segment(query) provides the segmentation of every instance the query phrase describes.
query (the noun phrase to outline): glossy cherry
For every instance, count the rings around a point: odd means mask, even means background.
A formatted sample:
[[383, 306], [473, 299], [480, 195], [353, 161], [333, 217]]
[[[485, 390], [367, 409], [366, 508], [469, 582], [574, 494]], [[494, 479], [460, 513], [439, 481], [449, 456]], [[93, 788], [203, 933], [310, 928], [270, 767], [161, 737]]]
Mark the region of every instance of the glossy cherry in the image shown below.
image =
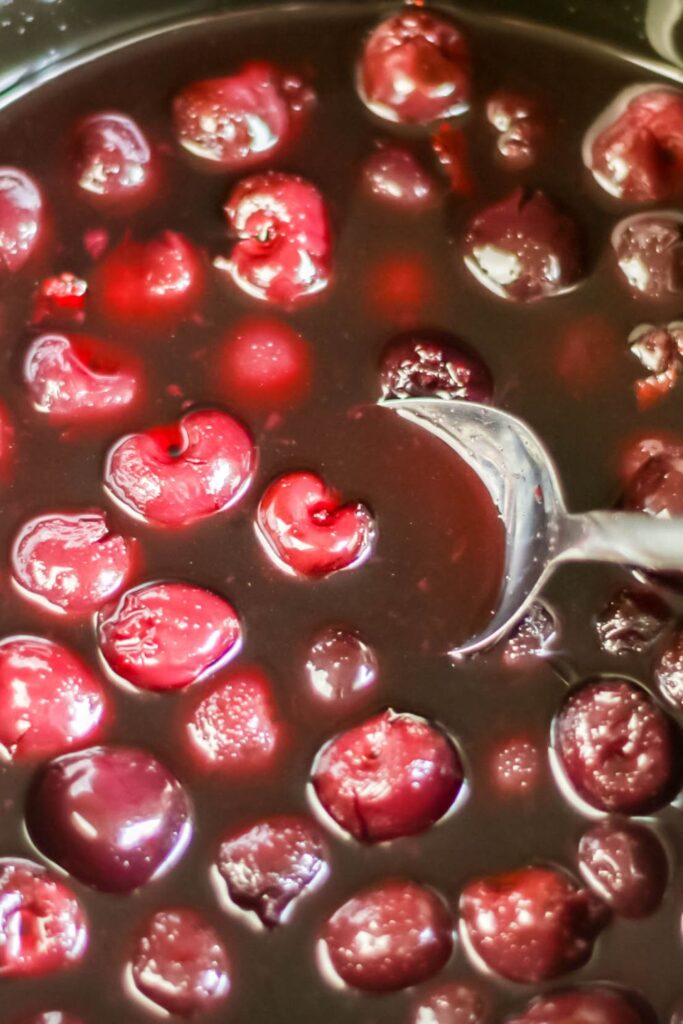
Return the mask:
[[667, 640], [663, 648], [659, 651], [654, 667], [654, 677], [661, 693], [678, 711], [683, 707], [683, 632], [682, 628], [677, 628]]
[[630, 460], [633, 470], [626, 478], [622, 499], [622, 504], [624, 508], [666, 518], [683, 514], [683, 444], [663, 442], [657, 439], [653, 439], [647, 450], [643, 449], [640, 456], [636, 461]]
[[596, 618], [595, 626], [601, 647], [609, 654], [618, 655], [637, 654], [646, 651], [657, 641], [664, 631], [671, 617], [671, 610], [654, 591], [643, 588], [626, 587], [616, 591]]
[[643, 1006], [641, 999], [637, 1001], [621, 990], [591, 985], [581, 988], [565, 989], [559, 992], [535, 998], [522, 1013], [509, 1020], [509, 1024], [651, 1024], [652, 1018]]
[[45, 219], [42, 196], [36, 183], [27, 173], [19, 169], [5, 166], [0, 168], [0, 272], [3, 276], [16, 273], [23, 267], [37, 250], [44, 233]]
[[599, 822], [586, 831], [580, 840], [578, 853], [579, 865], [585, 880], [598, 895], [620, 916], [637, 919], [645, 917], [654, 912], [660, 904], [667, 884], [668, 864], [665, 852], [655, 833], [643, 826], [635, 825], [627, 821], [608, 820]]
[[232, 326], [224, 337], [222, 363], [225, 392], [233, 400], [256, 409], [268, 411], [297, 404], [305, 397], [311, 386], [313, 361], [310, 344], [284, 321], [273, 317], [250, 316], [242, 319]]
[[470, 982], [450, 981], [437, 986], [418, 999], [409, 1024], [491, 1024], [493, 1017], [491, 999], [478, 985]]
[[74, 135], [73, 148], [74, 172], [77, 185], [90, 198], [106, 206], [129, 208], [131, 203], [152, 197], [158, 174], [156, 163], [149, 142], [139, 125], [127, 114], [117, 111], [102, 111], [87, 116], [77, 123]]
[[382, 397], [387, 398], [437, 397], [452, 399], [457, 398], [480, 402], [492, 401], [493, 383], [490, 371], [481, 357], [472, 349], [447, 332], [430, 329], [403, 332], [390, 341], [381, 354], [379, 375]]
[[611, 242], [620, 276], [635, 295], [656, 301], [683, 293], [683, 217], [670, 212], [635, 214], [619, 222], [612, 233]]
[[378, 666], [376, 654], [370, 645], [354, 630], [341, 626], [329, 626], [321, 630], [314, 638], [310, 646], [305, 664], [305, 672], [311, 691], [331, 709], [340, 709], [356, 702], [371, 693], [378, 681]]
[[526, 168], [535, 162], [538, 155], [538, 148], [545, 133], [546, 119], [542, 106], [538, 99], [531, 95], [513, 92], [503, 89], [497, 91], [490, 96], [486, 105], [486, 118], [497, 134], [496, 145], [497, 154], [509, 166], [514, 169]]
[[394, 143], [383, 143], [378, 145], [366, 160], [363, 166], [363, 176], [366, 187], [371, 195], [394, 207], [410, 210], [422, 210], [435, 202], [437, 191], [435, 182], [410, 148]]

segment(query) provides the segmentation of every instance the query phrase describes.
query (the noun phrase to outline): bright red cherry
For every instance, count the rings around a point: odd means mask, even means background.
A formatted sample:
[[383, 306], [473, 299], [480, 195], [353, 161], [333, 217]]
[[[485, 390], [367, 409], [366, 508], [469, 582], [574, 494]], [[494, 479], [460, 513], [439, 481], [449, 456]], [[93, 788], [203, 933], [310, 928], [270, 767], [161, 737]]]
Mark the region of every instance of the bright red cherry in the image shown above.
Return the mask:
[[321, 804], [334, 820], [357, 839], [368, 842], [380, 842], [423, 831], [441, 818], [453, 803], [461, 789], [464, 773], [458, 753], [446, 735], [423, 719], [413, 715], [389, 710], [338, 736], [321, 750], [314, 765], [312, 781]]
[[461, 917], [472, 948], [493, 972], [509, 980], [527, 984], [535, 984], [558, 977], [585, 964], [591, 956], [594, 942], [609, 920], [609, 912], [604, 904], [562, 872], [552, 867], [526, 867], [510, 873], [476, 879], [465, 885], [460, 902]]
[[360, 564], [371, 552], [376, 531], [373, 517], [367, 507], [358, 502], [343, 504], [338, 493], [326, 485], [320, 477], [310, 472], [292, 472], [277, 478], [266, 490], [259, 504], [257, 516], [257, 527], [266, 549], [287, 572], [308, 577], [322, 576]]
[[683, 217], [673, 212], [649, 212], [635, 215], [618, 222], [612, 233], [611, 242], [618, 268], [629, 287], [635, 295], [654, 300], [680, 295], [683, 290]]
[[585, 880], [616, 914], [629, 918], [639, 919], [652, 914], [661, 902], [668, 881], [668, 865], [666, 853], [655, 833], [644, 827], [626, 821], [608, 820], [599, 822], [586, 831], [580, 841], [578, 853], [579, 865]]
[[37, 324], [54, 321], [61, 321], [73, 324], [81, 324], [85, 318], [87, 282], [69, 272], [64, 272], [58, 275], [44, 278], [40, 283], [34, 294], [33, 301], [33, 311], [31, 322]]
[[475, 180], [472, 168], [469, 140], [462, 129], [449, 122], [441, 122], [432, 134], [432, 147], [437, 160], [449, 182], [452, 194], [463, 196], [471, 196], [475, 190]]
[[87, 946], [87, 929], [83, 911], [74, 893], [64, 884], [43, 867], [29, 860], [5, 857], [0, 859], [0, 980], [41, 975], [63, 969], [81, 960]]
[[312, 355], [309, 343], [284, 321], [271, 317], [250, 316], [242, 319], [232, 326], [224, 337], [222, 363], [226, 393], [232, 400], [260, 410], [269, 410], [295, 405], [303, 399], [310, 388], [312, 376]]
[[12, 167], [0, 167], [0, 274], [16, 273], [26, 264], [37, 248], [44, 230], [44, 214], [42, 197], [37, 185], [30, 176], [23, 171]]
[[491, 1001], [487, 994], [476, 985], [468, 982], [451, 981], [440, 985], [421, 997], [416, 1004], [409, 1024], [492, 1024], [493, 1017]]
[[326, 870], [325, 848], [318, 828], [305, 818], [279, 816], [267, 819], [223, 837], [217, 859], [217, 868], [226, 886], [228, 895], [235, 905], [254, 913], [266, 927], [275, 927], [287, 918], [296, 902], [312, 884], [323, 878]]
[[132, 955], [130, 968], [133, 984], [142, 995], [169, 1014], [185, 1017], [198, 1013], [209, 1013], [224, 1001], [230, 990], [230, 966], [224, 945], [216, 930], [196, 911], [185, 908], [171, 908], [158, 911], [146, 921], [138, 936]]
[[131, 572], [135, 547], [133, 542], [111, 531], [104, 513], [96, 509], [75, 513], [46, 513], [25, 523], [15, 538], [11, 553], [11, 567], [15, 579], [25, 593], [52, 611], [70, 614], [83, 614], [95, 610], [121, 590]]
[[462, 113], [470, 104], [471, 70], [468, 45], [459, 28], [446, 18], [411, 5], [399, 13], [391, 16], [377, 26], [366, 40], [359, 63], [358, 82], [361, 97], [372, 111], [387, 120], [408, 123], [424, 123]]
[[182, 786], [166, 767], [146, 751], [125, 747], [101, 746], [66, 755], [47, 763], [34, 781], [27, 803], [27, 824], [31, 837], [40, 851], [82, 882], [104, 892], [130, 892], [169, 868], [183, 852], [191, 831], [191, 818], [189, 802]]
[[628, 468], [633, 468], [631, 475], [626, 478], [622, 501], [623, 507], [630, 510], [641, 511], [651, 515], [666, 518], [683, 514], [683, 444], [654, 438], [641, 442], [636, 452], [628, 453]]
[[89, 336], [74, 334], [43, 334], [30, 345], [24, 359], [23, 376], [35, 407], [53, 419], [81, 420], [108, 417], [133, 403], [139, 389], [139, 371], [112, 345]]
[[493, 383], [490, 371], [480, 356], [451, 333], [430, 329], [402, 332], [390, 341], [381, 354], [379, 375], [382, 397], [390, 398], [432, 397], [465, 399], [480, 402], [492, 401]]
[[100, 611], [97, 626], [100, 649], [107, 662], [116, 674], [141, 689], [170, 690], [189, 685], [224, 663], [229, 655], [236, 653], [241, 631], [239, 619], [233, 607], [219, 595], [199, 587], [177, 582], [148, 583], [129, 591]]
[[365, 160], [363, 174], [366, 187], [370, 194], [390, 205], [408, 210], [420, 210], [433, 204], [436, 198], [437, 189], [434, 181], [409, 147], [391, 143], [383, 143]]
[[334, 971], [349, 987], [372, 992], [386, 992], [410, 987], [430, 978], [442, 968], [451, 954], [453, 922], [449, 911], [440, 896], [432, 890], [409, 881], [391, 880], [376, 884], [351, 898], [334, 913], [323, 929], [322, 944]]
[[185, 526], [219, 512], [225, 511], [237, 502], [249, 485], [255, 468], [256, 456], [253, 441], [243, 426], [231, 416], [217, 409], [200, 409], [185, 414], [178, 422], [150, 429], [144, 433], [128, 435], [117, 442], [108, 454], [105, 469], [105, 482], [112, 495], [122, 503], [128, 511], [152, 523], [169, 527]]
[[566, 989], [559, 992], [535, 998], [522, 1013], [509, 1020], [509, 1024], [650, 1024], [654, 1017], [640, 999], [636, 1000], [627, 993], [615, 988], [604, 988], [592, 985], [580, 988]]
[[81, 120], [76, 126], [73, 146], [75, 176], [78, 187], [94, 200], [111, 207], [125, 205], [128, 209], [130, 201], [139, 201], [148, 197], [156, 181], [156, 164], [150, 145], [141, 128], [129, 115], [115, 111], [104, 111], [91, 114]]

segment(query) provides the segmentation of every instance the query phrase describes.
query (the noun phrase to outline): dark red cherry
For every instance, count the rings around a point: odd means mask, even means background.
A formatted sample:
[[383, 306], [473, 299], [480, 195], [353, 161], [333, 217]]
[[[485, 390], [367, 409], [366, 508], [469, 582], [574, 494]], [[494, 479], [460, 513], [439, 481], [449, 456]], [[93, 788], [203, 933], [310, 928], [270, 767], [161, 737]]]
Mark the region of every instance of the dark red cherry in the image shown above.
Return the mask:
[[491, 760], [491, 775], [495, 786], [503, 795], [512, 797], [528, 795], [537, 785], [542, 766], [542, 752], [537, 743], [530, 736], [518, 735], [504, 740], [495, 746]]
[[260, 821], [248, 827], [225, 835], [221, 841], [216, 864], [233, 903], [244, 910], [253, 912], [266, 927], [274, 927], [287, 919], [296, 902], [312, 884], [324, 878], [326, 870], [325, 848], [318, 828], [305, 818], [279, 816]]
[[388, 344], [381, 355], [379, 375], [382, 397], [387, 398], [435, 397], [452, 399], [456, 398], [488, 403], [493, 398], [493, 384], [490, 371], [479, 355], [448, 332], [428, 329], [401, 333]]
[[451, 955], [453, 922], [449, 910], [439, 895], [430, 889], [409, 881], [392, 880], [378, 883], [348, 900], [329, 919], [322, 932], [323, 947], [336, 974], [350, 987], [370, 992], [386, 992], [410, 987], [430, 978], [442, 968]]
[[619, 452], [618, 465], [618, 476], [622, 486], [625, 490], [632, 480], [651, 459], [664, 455], [683, 456], [683, 437], [670, 431], [662, 430], [657, 431], [647, 430], [639, 430], [626, 439]]
[[4, 758], [15, 761], [53, 756], [92, 741], [103, 727], [107, 709], [107, 702], [102, 686], [87, 667], [65, 647], [45, 639], [29, 636], [18, 636], [0, 642], [0, 750]]
[[11, 567], [15, 579], [25, 593], [52, 611], [70, 614], [83, 614], [94, 611], [121, 590], [131, 572], [135, 547], [133, 542], [111, 531], [104, 513], [96, 509], [75, 513], [47, 513], [25, 523], [15, 538], [11, 553]]
[[75, 179], [78, 187], [94, 200], [111, 207], [126, 205], [150, 197], [157, 178], [155, 162], [150, 145], [141, 128], [129, 115], [116, 111], [102, 111], [87, 116], [78, 123], [75, 130], [73, 149]]
[[604, 811], [632, 814], [644, 813], [661, 807], [675, 795], [681, 780], [680, 736], [674, 725], [643, 688], [621, 678], [604, 678], [588, 682], [573, 690], [563, 704], [554, 726], [554, 747], [561, 766], [574, 789], [590, 805]]
[[435, 201], [437, 189], [432, 178], [409, 147], [393, 143], [381, 143], [366, 160], [363, 167], [365, 186], [371, 195], [395, 207], [411, 210], [419, 210], [428, 207]]
[[224, 944], [215, 929], [195, 910], [184, 908], [171, 908], [158, 911], [146, 921], [137, 937], [130, 964], [130, 973], [134, 986], [144, 997], [169, 1014], [185, 1017], [200, 1013], [209, 1013], [224, 1001], [230, 990], [230, 967]]
[[654, 668], [654, 677], [663, 696], [678, 710], [683, 709], [683, 631], [679, 627], [667, 641], [663, 649], [659, 651]]
[[507, 979], [526, 984], [535, 984], [558, 977], [585, 964], [591, 956], [594, 942], [609, 920], [609, 912], [603, 903], [561, 871], [551, 867], [526, 867], [509, 873], [475, 879], [465, 886], [460, 901], [460, 912], [469, 943], [489, 969]]
[[463, 130], [449, 122], [441, 122], [431, 136], [432, 147], [437, 160], [449, 182], [451, 191], [456, 195], [465, 196], [471, 196], [475, 190], [475, 178], [473, 173], [469, 141]]
[[615, 655], [637, 654], [646, 651], [663, 633], [671, 617], [671, 612], [669, 608], [654, 591], [643, 588], [625, 587], [617, 591], [596, 617], [595, 625], [600, 645], [607, 653]]
[[256, 409], [268, 411], [297, 404], [304, 398], [310, 389], [312, 378], [312, 355], [309, 343], [296, 331], [285, 322], [276, 318], [250, 316], [242, 319], [232, 326], [224, 337], [222, 363], [225, 392], [233, 400]]
[[547, 654], [557, 634], [557, 622], [554, 612], [546, 605], [539, 601], [535, 601], [520, 621], [515, 625], [504, 644], [502, 655], [506, 666], [524, 667]]
[[566, 989], [559, 992], [534, 998], [522, 1013], [509, 1020], [508, 1024], [651, 1024], [653, 1017], [642, 1004], [642, 1000], [635, 1000], [626, 993], [616, 988], [604, 988], [597, 986], [588, 986], [581, 988]]
[[586, 831], [580, 841], [578, 855], [580, 869], [586, 881], [617, 915], [629, 918], [643, 918], [654, 912], [660, 904], [667, 884], [668, 864], [665, 852], [655, 833], [644, 827], [626, 821], [608, 820], [599, 822]]
[[424, 123], [462, 113], [469, 106], [471, 79], [471, 71], [468, 46], [459, 28], [446, 18], [414, 6], [410, 6], [401, 12], [391, 16], [377, 26], [366, 40], [359, 63], [358, 82], [362, 99], [374, 113], [388, 120], [407, 123]]
[[515, 170], [525, 168], [534, 163], [538, 155], [538, 148], [545, 131], [545, 115], [539, 100], [534, 96], [502, 90], [498, 90], [489, 97], [486, 107], [486, 118], [497, 134], [496, 147], [498, 155], [508, 165]]
[[186, 414], [176, 423], [152, 428], [144, 433], [128, 435], [117, 442], [108, 453], [105, 468], [105, 483], [110, 492], [130, 512], [154, 524], [170, 527], [185, 526], [229, 508], [237, 502], [249, 485], [255, 468], [256, 456], [253, 441], [243, 426], [230, 415], [217, 409], [199, 409]]
[[420, 997], [415, 1006], [409, 1024], [492, 1024], [493, 1016], [493, 1009], [491, 1000], [487, 993], [479, 986], [469, 982], [451, 981], [442, 984]]
[[85, 318], [87, 282], [69, 272], [64, 272], [58, 275], [44, 278], [40, 283], [33, 296], [33, 312], [31, 320], [32, 325], [55, 321], [81, 325]]
[[0, 859], [0, 980], [40, 975], [61, 970], [81, 960], [86, 948], [88, 937], [84, 913], [74, 893], [64, 884], [42, 866], [25, 859], [4, 857]]
[[375, 652], [356, 631], [342, 626], [330, 626], [321, 630], [312, 641], [305, 664], [305, 672], [310, 688], [331, 710], [347, 707], [371, 693], [378, 680], [378, 664]]
[[3, 275], [16, 273], [24, 266], [37, 249], [44, 231], [44, 214], [42, 197], [37, 185], [29, 175], [20, 169], [0, 166], [0, 271]]
[[611, 242], [619, 271], [632, 291], [637, 295], [656, 300], [680, 294], [683, 290], [683, 218], [674, 212], [636, 214], [619, 222], [612, 233]]
[[640, 325], [632, 331], [628, 338], [628, 342], [631, 353], [642, 365], [644, 374], [635, 381], [633, 386], [639, 410], [644, 410], [653, 406], [672, 390], [678, 380], [681, 370], [681, 354], [683, 354], [683, 322], [673, 321], [668, 324], [660, 326], [645, 324]]
[[313, 784], [321, 804], [334, 820], [357, 839], [368, 842], [379, 842], [421, 832], [440, 819], [455, 801], [463, 783], [463, 769], [457, 750], [443, 732], [418, 716], [389, 710], [338, 736], [326, 745], [317, 756], [312, 775]]
[[189, 802], [181, 785], [168, 769], [148, 752], [126, 747], [102, 746], [67, 755], [49, 762], [35, 779], [27, 801], [27, 825], [32, 838], [41, 852], [82, 882], [105, 892], [130, 892], [169, 868], [181, 854], [190, 836], [191, 820]]
[[578, 282], [582, 270], [581, 249], [576, 224], [539, 191], [526, 195], [522, 188], [518, 188], [506, 198], [486, 208], [471, 221], [465, 237], [465, 263], [477, 280], [500, 297], [520, 302], [542, 299], [565, 291]]

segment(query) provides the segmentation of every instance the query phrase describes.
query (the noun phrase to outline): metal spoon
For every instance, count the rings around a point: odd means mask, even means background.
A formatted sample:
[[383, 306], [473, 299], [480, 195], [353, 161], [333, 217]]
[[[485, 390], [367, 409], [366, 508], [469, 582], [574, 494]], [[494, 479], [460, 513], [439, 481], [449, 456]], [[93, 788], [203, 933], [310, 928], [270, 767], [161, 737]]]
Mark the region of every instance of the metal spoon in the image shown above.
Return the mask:
[[498, 607], [484, 631], [449, 653], [456, 655], [470, 654], [496, 643], [521, 618], [556, 564], [565, 561], [596, 561], [616, 563], [659, 571], [683, 570], [683, 516], [663, 519], [636, 512], [597, 511], [579, 514], [568, 514], [555, 465], [541, 441], [524, 422], [501, 410], [474, 402], [437, 399], [382, 400], [381, 404], [428, 431], [448, 445], [470, 465], [483, 481], [498, 509], [506, 531], [505, 569]]

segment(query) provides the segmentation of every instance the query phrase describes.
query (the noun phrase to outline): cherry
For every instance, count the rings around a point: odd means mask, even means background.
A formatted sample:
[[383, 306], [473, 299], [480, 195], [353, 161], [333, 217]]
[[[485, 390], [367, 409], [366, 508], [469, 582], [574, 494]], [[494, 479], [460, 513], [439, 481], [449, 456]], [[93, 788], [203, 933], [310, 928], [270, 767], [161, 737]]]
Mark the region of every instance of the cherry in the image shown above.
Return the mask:
[[622, 498], [622, 506], [629, 510], [645, 512], [650, 515], [666, 518], [683, 514], [683, 445], [664, 443], [654, 439], [649, 449], [654, 453], [648, 458], [645, 449], [640, 465], [626, 483]]
[[70, 614], [83, 614], [94, 610], [121, 590], [132, 569], [134, 543], [110, 530], [104, 513], [97, 509], [73, 513], [46, 513], [25, 523], [15, 538], [11, 553], [11, 567], [15, 579], [25, 593], [52, 611]]
[[583, 988], [567, 989], [560, 992], [534, 998], [525, 1011], [509, 1020], [509, 1024], [650, 1024], [650, 1014], [636, 1005], [636, 1001], [626, 993], [616, 989], [591, 986]]
[[229, 260], [218, 260], [216, 265], [227, 270], [236, 284], [253, 297], [281, 305], [289, 306], [324, 289], [329, 283], [331, 272], [331, 236], [328, 216], [322, 196], [314, 185], [297, 176], [272, 171], [242, 180], [234, 189], [224, 208], [230, 231], [238, 238]]
[[148, 198], [157, 177], [155, 162], [149, 143], [139, 125], [128, 115], [115, 111], [104, 111], [89, 115], [78, 122], [75, 130], [73, 148], [75, 178], [78, 186], [91, 198], [105, 205], [114, 206], [128, 205], [131, 200], [139, 201]]
[[308, 342], [285, 322], [275, 317], [246, 317], [234, 324], [224, 337], [222, 363], [226, 394], [236, 401], [244, 403], [254, 408], [268, 410], [298, 404], [310, 389], [312, 377], [312, 354]]
[[168, 690], [186, 686], [219, 667], [236, 651], [240, 641], [241, 627], [236, 611], [224, 598], [200, 587], [174, 582], [148, 583], [129, 591], [100, 611], [97, 626], [100, 649], [110, 667], [116, 674], [141, 689]]
[[87, 282], [69, 272], [64, 272], [59, 275], [45, 278], [41, 281], [33, 297], [33, 312], [31, 323], [39, 324], [57, 319], [76, 324], [82, 323], [85, 318], [85, 308], [87, 289]]
[[540, 601], [536, 601], [530, 607], [528, 611], [516, 626], [514, 626], [503, 647], [503, 661], [506, 666], [523, 667], [546, 654], [557, 634], [557, 625], [555, 616], [551, 609]]
[[608, 909], [587, 890], [582, 888], [567, 875], [553, 867], [525, 867], [509, 873], [475, 879], [465, 886], [460, 901], [461, 915], [469, 943], [485, 964], [494, 972], [509, 980], [529, 984], [550, 980], [585, 964], [591, 956], [594, 941], [610, 919]]
[[375, 150], [366, 160], [363, 167], [365, 186], [371, 195], [393, 206], [409, 210], [419, 210], [434, 204], [436, 197], [436, 187], [431, 177], [409, 147], [393, 143], [382, 143], [377, 146]]
[[196, 911], [185, 908], [170, 908], [158, 911], [146, 921], [138, 937], [131, 958], [130, 971], [133, 984], [143, 996], [170, 1014], [181, 1016], [210, 1012], [226, 998], [230, 990], [229, 961], [222, 940], [213, 927]]
[[22, 636], [0, 641], [0, 751], [6, 759], [15, 761], [53, 756], [94, 739], [102, 727], [107, 708], [107, 702], [101, 685], [82, 662], [66, 648], [56, 643], [38, 637]]
[[406, 988], [426, 980], [439, 971], [451, 955], [453, 922], [449, 911], [440, 896], [430, 889], [409, 881], [389, 880], [374, 885], [351, 898], [338, 909], [327, 922], [322, 932], [322, 943], [334, 971], [348, 986], [365, 991], [386, 992]]
[[79, 902], [72, 891], [43, 867], [29, 860], [5, 857], [0, 859], [0, 978], [5, 979], [40, 975], [60, 970], [78, 962], [84, 954], [87, 943], [86, 921]]
[[537, 743], [532, 739], [525, 736], [515, 736], [500, 743], [494, 751], [491, 765], [493, 780], [498, 790], [507, 796], [519, 796], [526, 795], [536, 787], [541, 767], [541, 752]]
[[597, 617], [595, 624], [600, 645], [607, 653], [615, 655], [637, 654], [646, 651], [661, 636], [671, 616], [669, 608], [657, 595], [654, 591], [642, 588], [627, 587], [617, 590]]
[[600, 185], [608, 192], [618, 198], [632, 202], [661, 201], [678, 193], [683, 183], [683, 94], [677, 90], [657, 87], [624, 94], [601, 115], [588, 133], [584, 150], [584, 160]]
[[667, 857], [657, 835], [645, 827], [617, 821], [601, 821], [589, 829], [581, 838], [578, 852], [580, 869], [586, 881], [617, 915], [629, 918], [643, 918], [653, 913], [660, 904], [667, 884], [668, 872]]
[[115, 412], [130, 405], [134, 400], [139, 389], [139, 373], [134, 366], [126, 366], [123, 355], [108, 343], [85, 335], [49, 333], [41, 335], [30, 346], [24, 358], [23, 377], [35, 407], [52, 418], [76, 420], [109, 417]]
[[0, 273], [16, 273], [25, 265], [36, 250], [44, 232], [44, 214], [42, 197], [38, 187], [31, 177], [22, 170], [6, 166], [0, 168]]
[[622, 487], [627, 488], [633, 479], [650, 459], [664, 455], [683, 455], [683, 438], [668, 431], [644, 431], [635, 433], [622, 447], [619, 460], [619, 476]]
[[539, 143], [544, 133], [544, 115], [539, 102], [535, 97], [499, 89], [490, 96], [486, 105], [486, 118], [497, 133], [496, 148], [498, 154], [506, 164], [515, 169], [526, 168], [535, 162]]
[[502, 298], [523, 302], [541, 299], [566, 291], [578, 281], [582, 269], [579, 237], [575, 223], [562, 212], [539, 190], [527, 196], [522, 188], [518, 188], [504, 199], [486, 208], [471, 221], [465, 237], [465, 264], [480, 283]]
[[588, 396], [601, 394], [609, 384], [622, 358], [623, 340], [611, 321], [599, 314], [590, 313], [559, 325], [555, 350], [555, 367], [563, 384], [571, 397], [578, 401]]
[[190, 836], [191, 826], [190, 806], [182, 786], [166, 767], [145, 751], [124, 747], [101, 746], [66, 755], [47, 763], [37, 776], [28, 797], [26, 821], [31, 837], [40, 851], [83, 883], [105, 892], [130, 892], [168, 869], [181, 854]]
[[353, 630], [339, 626], [329, 626], [319, 632], [311, 643], [305, 665], [305, 671], [310, 688], [319, 698], [332, 708], [345, 707], [368, 694], [378, 681], [378, 666], [375, 651]]
[[205, 289], [205, 272], [201, 252], [186, 238], [176, 231], [164, 231], [149, 240], [137, 241], [128, 235], [115, 247], [105, 254], [95, 268], [91, 281], [92, 302], [108, 320], [139, 332], [153, 333], [170, 328], [187, 317], [197, 308]]
[[313, 768], [312, 781], [321, 804], [338, 824], [360, 841], [379, 842], [421, 832], [439, 820], [453, 804], [463, 784], [463, 768], [457, 751], [445, 734], [418, 716], [389, 710], [338, 736], [324, 747], [318, 755]]
[[173, 114], [177, 138], [181, 145], [193, 155], [231, 170], [239, 170], [274, 156], [291, 136], [297, 117], [312, 99], [312, 94], [295, 75], [286, 76], [267, 62], [252, 62], [244, 65], [238, 73], [232, 76], [194, 82], [184, 88], [173, 101]]
[[448, 332], [429, 329], [405, 332], [392, 339], [385, 348], [380, 359], [379, 377], [383, 398], [437, 397], [451, 399], [457, 398], [480, 402], [490, 402], [493, 396], [493, 385], [491, 373], [479, 355]]
[[375, 537], [375, 524], [371, 513], [367, 507], [357, 502], [342, 505], [340, 496], [313, 473], [300, 471], [286, 474], [278, 478], [267, 488], [260, 501], [257, 516], [259, 534], [267, 550], [285, 571], [309, 577], [321, 576], [358, 565], [370, 555]]
[[195, 704], [186, 729], [190, 752], [200, 767], [232, 775], [252, 775], [269, 770], [280, 751], [283, 737], [269, 682], [263, 673], [254, 669], [244, 669], [217, 684]]
[[459, 28], [446, 18], [412, 6], [382, 21], [367, 38], [360, 58], [358, 84], [362, 99], [374, 113], [390, 121], [409, 123], [424, 123], [462, 113], [469, 105], [471, 81], [471, 72], [468, 46]]
[[638, 214], [620, 221], [612, 233], [611, 242], [618, 268], [632, 291], [649, 299], [658, 300], [671, 295], [679, 295], [683, 290], [683, 218], [676, 213], [659, 212]]
[[415, 1008], [409, 1024], [492, 1024], [492, 1012], [491, 999], [478, 987], [468, 982], [451, 981], [443, 984], [420, 998]]
[[649, 324], [639, 325], [629, 336], [628, 341], [631, 353], [635, 356], [647, 372], [647, 376], [639, 378], [634, 384], [634, 390], [639, 409], [644, 410], [654, 405], [671, 390], [677, 381], [681, 370], [681, 356], [683, 352], [683, 322], [674, 321], [669, 324], [659, 327]]
[[562, 706], [554, 727], [554, 746], [561, 765], [570, 783], [585, 801], [599, 810], [629, 814], [639, 814], [659, 808], [669, 801], [679, 787], [681, 774], [678, 732], [673, 724], [642, 687], [620, 678], [604, 678], [586, 682], [572, 691]]
[[683, 631], [679, 628], [674, 632], [658, 655], [654, 668], [654, 677], [663, 696], [679, 711], [683, 706]]
[[238, 907], [254, 913], [266, 927], [275, 927], [286, 919], [296, 902], [312, 884], [324, 877], [326, 866], [324, 844], [317, 828], [305, 818], [280, 816], [264, 820], [222, 838], [217, 860], [217, 868], [226, 886], [229, 897]]
[[53, 1011], [47, 1011], [22, 1017], [18, 1019], [13, 1019], [12, 1024], [83, 1024], [83, 1021], [70, 1013], [55, 1010]]
[[227, 509], [237, 502], [249, 485], [255, 468], [256, 456], [253, 441], [243, 426], [231, 416], [217, 409], [201, 409], [187, 413], [176, 423], [153, 428], [143, 433], [129, 435], [118, 441], [108, 453], [105, 469], [106, 486], [128, 511], [154, 524], [170, 527], [184, 526]]
[[475, 189], [475, 179], [472, 169], [469, 142], [463, 130], [450, 123], [446, 122], [440, 124], [432, 135], [432, 148], [441, 167], [449, 180], [451, 191], [457, 195], [468, 196], [472, 195]]

